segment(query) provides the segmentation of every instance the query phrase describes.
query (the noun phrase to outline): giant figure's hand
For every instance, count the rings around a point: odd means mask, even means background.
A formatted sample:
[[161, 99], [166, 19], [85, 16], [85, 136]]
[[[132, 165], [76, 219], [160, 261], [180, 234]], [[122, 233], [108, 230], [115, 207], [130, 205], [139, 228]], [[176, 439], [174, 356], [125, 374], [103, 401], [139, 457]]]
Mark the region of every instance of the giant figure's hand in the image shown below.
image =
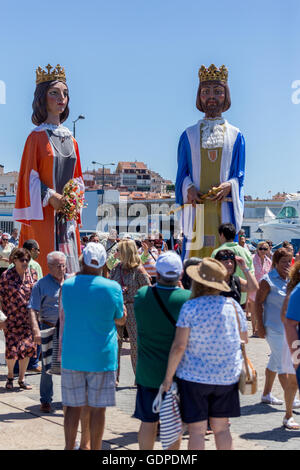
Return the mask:
[[231, 191], [231, 183], [229, 182], [225, 182], [221, 184], [217, 187], [220, 189], [216, 195], [210, 198], [211, 199], [209, 200], [222, 202], [228, 195]]
[[55, 209], [56, 212], [58, 212], [62, 210], [64, 206], [65, 200], [61, 194], [55, 193], [49, 198], [49, 202], [51, 206]]
[[195, 187], [196, 186], [191, 186], [187, 191], [187, 203], [195, 205], [196, 203], [200, 203], [201, 201], [201, 197], [202, 193], [199, 192]]

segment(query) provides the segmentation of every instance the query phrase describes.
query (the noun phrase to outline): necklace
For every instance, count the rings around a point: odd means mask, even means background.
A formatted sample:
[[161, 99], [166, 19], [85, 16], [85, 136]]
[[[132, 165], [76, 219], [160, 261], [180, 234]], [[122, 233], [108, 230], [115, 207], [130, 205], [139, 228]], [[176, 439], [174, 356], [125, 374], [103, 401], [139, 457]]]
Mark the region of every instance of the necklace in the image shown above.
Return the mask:
[[71, 153], [70, 153], [67, 155], [65, 155], [57, 148], [52, 139], [50, 135], [49, 138], [49, 139], [52, 145], [56, 151], [59, 155], [65, 158], [67, 158], [73, 155], [74, 153], [74, 146], [72, 149]]

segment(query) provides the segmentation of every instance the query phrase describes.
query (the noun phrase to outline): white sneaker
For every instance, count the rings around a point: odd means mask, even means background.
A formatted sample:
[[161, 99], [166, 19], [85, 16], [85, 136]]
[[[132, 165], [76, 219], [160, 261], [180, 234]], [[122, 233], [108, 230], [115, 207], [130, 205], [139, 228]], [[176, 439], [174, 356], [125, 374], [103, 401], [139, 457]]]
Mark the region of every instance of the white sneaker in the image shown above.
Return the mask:
[[295, 399], [293, 403], [293, 409], [295, 409], [300, 408], [300, 400], [296, 399]]
[[264, 403], [274, 405], [282, 405], [283, 403], [283, 401], [277, 398], [270, 393], [269, 394], [261, 397], [261, 402]]

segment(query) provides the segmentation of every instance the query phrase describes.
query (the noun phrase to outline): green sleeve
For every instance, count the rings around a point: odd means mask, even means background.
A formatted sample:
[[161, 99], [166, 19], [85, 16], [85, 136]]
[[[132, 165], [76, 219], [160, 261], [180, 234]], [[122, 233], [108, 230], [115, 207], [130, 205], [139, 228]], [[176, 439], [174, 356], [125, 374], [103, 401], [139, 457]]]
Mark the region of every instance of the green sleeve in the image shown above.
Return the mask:
[[251, 270], [250, 271], [253, 275], [255, 272], [254, 268], [253, 261], [251, 254], [249, 254], [249, 256], [247, 252], [247, 267]]
[[36, 267], [37, 274], [38, 276], [38, 280], [42, 279], [43, 277], [42, 269], [40, 265], [39, 265], [37, 266]]
[[113, 254], [109, 256], [106, 262], [106, 264], [109, 270], [111, 270], [119, 261], [119, 259], [115, 258], [114, 259], [114, 254]]
[[144, 251], [140, 256], [140, 257], [142, 264], [145, 264], [147, 261], [149, 256], [149, 252], [146, 256], [144, 253]]

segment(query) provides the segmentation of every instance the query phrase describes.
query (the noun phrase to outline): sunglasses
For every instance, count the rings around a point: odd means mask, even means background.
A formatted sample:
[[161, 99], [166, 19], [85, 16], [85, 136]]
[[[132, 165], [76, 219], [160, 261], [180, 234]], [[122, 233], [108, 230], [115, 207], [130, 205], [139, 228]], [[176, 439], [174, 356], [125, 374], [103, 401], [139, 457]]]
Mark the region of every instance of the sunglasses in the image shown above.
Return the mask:
[[25, 263], [23, 262], [29, 263], [30, 260], [26, 258], [15, 258], [15, 261], [20, 261], [18, 262]]
[[219, 257], [218, 260], [220, 261], [231, 260], [235, 260], [235, 255], [233, 254], [231, 255], [224, 255]]
[[268, 251], [268, 248], [265, 248], [261, 247], [260, 246], [259, 251]]

